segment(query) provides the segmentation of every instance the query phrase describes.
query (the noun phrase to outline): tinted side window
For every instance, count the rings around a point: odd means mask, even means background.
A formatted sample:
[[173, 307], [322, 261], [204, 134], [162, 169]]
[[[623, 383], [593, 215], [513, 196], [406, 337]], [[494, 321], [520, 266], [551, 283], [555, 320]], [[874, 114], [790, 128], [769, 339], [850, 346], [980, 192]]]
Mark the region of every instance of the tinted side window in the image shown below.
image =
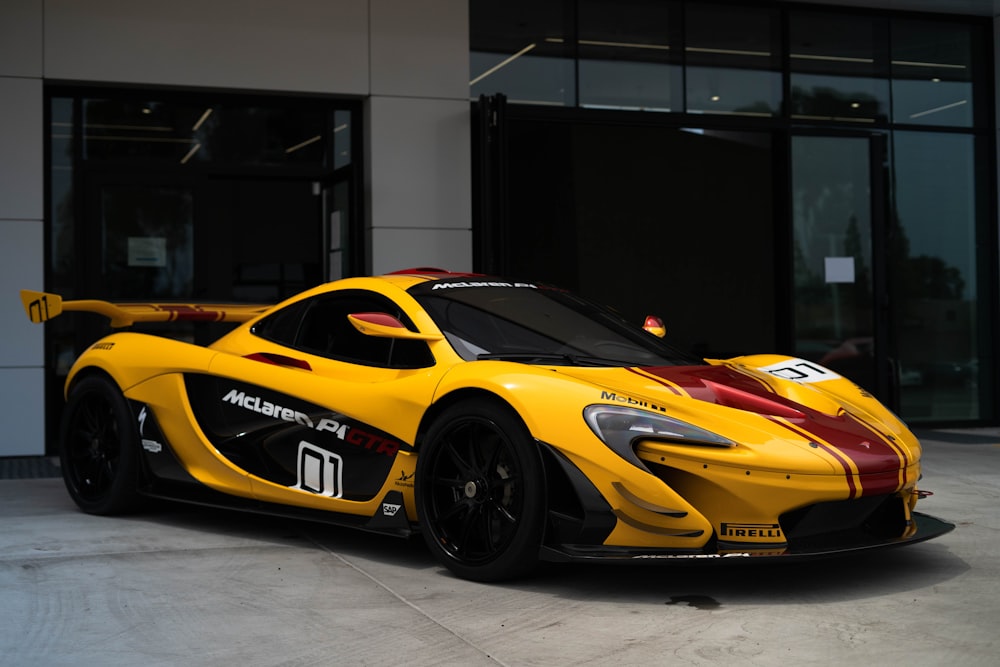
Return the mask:
[[287, 307], [257, 323], [252, 329], [252, 333], [266, 339], [289, 347], [293, 346], [297, 337], [303, 315], [309, 303], [300, 301]]
[[329, 295], [320, 296], [289, 307], [255, 327], [254, 332], [265, 338], [313, 354], [351, 363], [387, 368], [421, 368], [433, 365], [434, 361], [426, 343], [422, 341], [400, 340], [364, 335], [351, 324], [347, 316], [352, 313], [373, 312], [388, 313], [398, 318], [409, 328], [415, 330], [414, 326], [395, 304], [381, 296], [360, 291], [347, 291]]

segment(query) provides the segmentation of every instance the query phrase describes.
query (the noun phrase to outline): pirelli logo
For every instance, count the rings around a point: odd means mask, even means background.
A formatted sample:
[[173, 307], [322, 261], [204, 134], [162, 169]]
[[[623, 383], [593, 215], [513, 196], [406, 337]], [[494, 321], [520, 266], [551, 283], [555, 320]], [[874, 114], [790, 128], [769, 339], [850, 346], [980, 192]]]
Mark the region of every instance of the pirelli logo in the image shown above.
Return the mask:
[[727, 539], [750, 540], [759, 540], [772, 541], [785, 540], [779, 524], [759, 524], [737, 523], [721, 523], [720, 538]]

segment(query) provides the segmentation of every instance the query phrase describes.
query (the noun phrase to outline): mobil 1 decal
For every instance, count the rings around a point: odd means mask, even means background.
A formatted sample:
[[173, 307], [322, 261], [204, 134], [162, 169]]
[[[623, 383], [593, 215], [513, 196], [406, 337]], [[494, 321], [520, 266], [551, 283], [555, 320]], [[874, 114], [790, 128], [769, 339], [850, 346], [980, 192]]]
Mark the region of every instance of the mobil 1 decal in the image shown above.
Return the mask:
[[411, 450], [410, 445], [387, 433], [330, 409], [256, 385], [202, 374], [187, 374], [184, 380], [196, 421], [212, 445], [233, 464], [254, 475], [285, 486], [327, 497], [361, 501], [373, 498], [390, 473], [398, 450]]

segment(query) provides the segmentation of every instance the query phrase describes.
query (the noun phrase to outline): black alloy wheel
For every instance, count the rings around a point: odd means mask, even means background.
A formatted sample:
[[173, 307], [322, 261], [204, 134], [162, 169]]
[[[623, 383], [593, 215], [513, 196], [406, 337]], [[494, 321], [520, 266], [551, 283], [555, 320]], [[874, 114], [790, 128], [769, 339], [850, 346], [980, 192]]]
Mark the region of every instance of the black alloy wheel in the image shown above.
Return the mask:
[[415, 488], [422, 531], [429, 548], [442, 563], [460, 577], [480, 581], [494, 581], [512, 578], [526, 573], [536, 564], [543, 531], [545, 508], [545, 490], [542, 463], [537, 447], [524, 424], [512, 409], [490, 401], [474, 400], [455, 405], [444, 412], [430, 430], [418, 457]]
[[121, 513], [133, 508], [137, 498], [138, 435], [136, 426], [126, 400], [117, 386], [105, 376], [93, 375], [82, 379], [73, 387], [64, 413], [59, 445], [60, 462], [65, 485], [74, 502], [85, 512], [104, 515]]

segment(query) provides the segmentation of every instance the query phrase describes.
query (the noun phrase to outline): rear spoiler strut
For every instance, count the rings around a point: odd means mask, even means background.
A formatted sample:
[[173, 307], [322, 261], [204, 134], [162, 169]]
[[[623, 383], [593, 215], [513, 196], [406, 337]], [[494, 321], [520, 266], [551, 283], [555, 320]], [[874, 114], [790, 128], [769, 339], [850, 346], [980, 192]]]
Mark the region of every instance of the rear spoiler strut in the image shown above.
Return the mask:
[[167, 304], [145, 303], [114, 303], [98, 300], [75, 300], [65, 301], [57, 294], [26, 290], [21, 290], [21, 299], [29, 319], [35, 323], [42, 323], [66, 312], [91, 312], [106, 316], [113, 328], [126, 327], [138, 322], [161, 322], [184, 321], [207, 322], [246, 322], [265, 312], [271, 306], [267, 304]]

